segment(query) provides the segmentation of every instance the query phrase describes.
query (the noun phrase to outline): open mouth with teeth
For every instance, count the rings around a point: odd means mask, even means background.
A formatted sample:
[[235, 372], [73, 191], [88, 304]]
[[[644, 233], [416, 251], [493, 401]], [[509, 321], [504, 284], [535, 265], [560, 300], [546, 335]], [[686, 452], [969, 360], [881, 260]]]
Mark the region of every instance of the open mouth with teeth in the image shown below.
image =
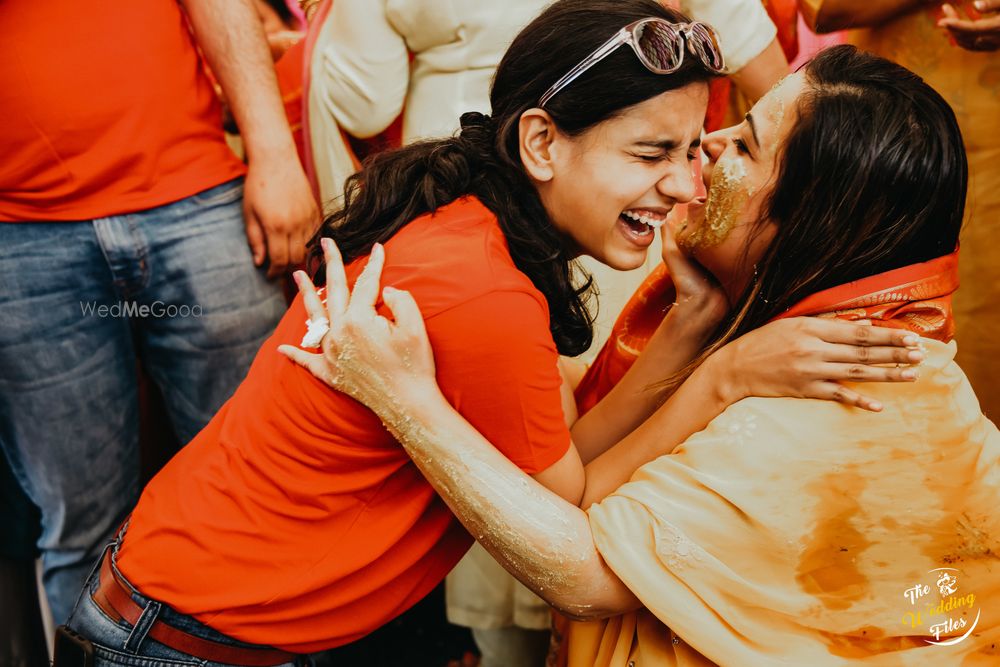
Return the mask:
[[633, 233], [639, 236], [649, 235], [653, 233], [655, 229], [660, 227], [666, 222], [666, 216], [662, 214], [636, 210], [627, 210], [620, 213], [620, 218]]

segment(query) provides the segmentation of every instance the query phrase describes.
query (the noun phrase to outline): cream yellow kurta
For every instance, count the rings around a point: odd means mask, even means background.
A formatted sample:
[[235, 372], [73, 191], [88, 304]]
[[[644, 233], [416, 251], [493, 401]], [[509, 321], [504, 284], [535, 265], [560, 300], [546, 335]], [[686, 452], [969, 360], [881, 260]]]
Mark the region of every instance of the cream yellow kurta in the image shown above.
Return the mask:
[[[964, 374], [953, 361], [956, 345], [922, 338], [929, 354], [918, 383], [864, 385], [864, 393], [885, 403], [879, 415], [825, 401], [753, 398], [738, 402], [672, 453], [642, 467], [629, 483], [589, 511], [595, 542], [608, 564], [648, 609], [601, 622], [571, 625], [567, 632], [570, 666], [664, 667], [718, 664], [739, 667], [762, 665], [998, 665], [1000, 656], [1000, 433], [981, 414]], [[968, 631], [980, 615], [972, 635], [952, 646], [931, 645], [934, 624], [951, 619], [966, 624], [958, 632], [943, 632], [941, 642]], [[942, 597], [937, 581], [943, 572], [954, 578], [954, 594]], [[911, 604], [905, 592], [915, 586], [927, 592]], [[937, 606], [950, 598], [953, 611], [936, 614]]]
[[[988, 417], [1000, 422], [1000, 255], [1000, 134], [996, 125], [1000, 119], [1000, 52], [971, 52], [952, 44], [944, 30], [935, 25], [940, 14], [939, 5], [930, 4], [873, 28], [849, 31], [848, 41], [862, 48], [897, 62], [918, 74], [947, 100], [954, 110], [961, 128], [969, 159], [970, 181], [966, 219], [961, 238], [962, 248], [960, 264], [961, 286], [955, 297], [954, 306], [958, 340], [961, 346], [958, 361], [966, 371]], [[818, 12], [824, 0], [809, 0], [807, 12]]]

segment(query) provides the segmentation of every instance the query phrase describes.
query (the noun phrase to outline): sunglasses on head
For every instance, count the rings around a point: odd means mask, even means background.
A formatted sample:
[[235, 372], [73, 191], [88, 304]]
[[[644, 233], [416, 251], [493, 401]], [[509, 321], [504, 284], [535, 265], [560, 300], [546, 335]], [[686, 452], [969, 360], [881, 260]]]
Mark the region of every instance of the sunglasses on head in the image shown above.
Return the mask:
[[669, 74], [678, 70], [683, 63], [686, 52], [690, 50], [712, 72], [723, 73], [725, 64], [718, 42], [718, 36], [710, 26], [699, 22], [683, 23], [673, 23], [661, 18], [649, 17], [634, 22], [621, 29], [610, 39], [581, 61], [547, 90], [537, 104], [542, 108], [554, 96], [581, 75], [623, 45], [628, 44], [645, 67], [654, 74]]

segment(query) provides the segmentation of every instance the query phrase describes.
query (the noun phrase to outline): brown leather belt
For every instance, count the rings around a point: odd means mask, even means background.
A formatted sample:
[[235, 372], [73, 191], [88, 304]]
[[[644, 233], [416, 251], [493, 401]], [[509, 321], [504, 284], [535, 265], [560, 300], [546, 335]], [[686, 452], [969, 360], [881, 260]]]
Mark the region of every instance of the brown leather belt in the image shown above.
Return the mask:
[[[272, 648], [250, 648], [227, 645], [192, 635], [156, 619], [150, 628], [147, 636], [170, 648], [207, 661], [251, 667], [271, 667], [295, 661], [298, 655]], [[99, 585], [92, 597], [94, 601], [108, 616], [117, 621], [122, 619], [134, 626], [145, 610], [131, 598], [131, 587], [119, 578], [111, 566], [111, 554], [109, 549], [102, 560]]]

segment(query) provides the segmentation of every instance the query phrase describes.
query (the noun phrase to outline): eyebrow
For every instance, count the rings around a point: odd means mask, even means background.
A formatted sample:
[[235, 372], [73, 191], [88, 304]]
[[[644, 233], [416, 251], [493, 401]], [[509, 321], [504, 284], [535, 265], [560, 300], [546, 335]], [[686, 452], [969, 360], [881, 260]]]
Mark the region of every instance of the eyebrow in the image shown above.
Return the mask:
[[758, 136], [756, 127], [755, 122], [750, 112], [745, 113], [745, 119], [748, 123], [750, 127], [751, 131], [755, 143], [759, 148], [760, 142]]
[[[637, 141], [634, 145], [643, 147], [656, 148], [668, 152], [678, 149], [681, 144], [676, 140], [669, 139], [667, 140], [643, 140]], [[701, 135], [691, 141], [690, 148], [695, 149], [699, 148], [701, 144]]]

